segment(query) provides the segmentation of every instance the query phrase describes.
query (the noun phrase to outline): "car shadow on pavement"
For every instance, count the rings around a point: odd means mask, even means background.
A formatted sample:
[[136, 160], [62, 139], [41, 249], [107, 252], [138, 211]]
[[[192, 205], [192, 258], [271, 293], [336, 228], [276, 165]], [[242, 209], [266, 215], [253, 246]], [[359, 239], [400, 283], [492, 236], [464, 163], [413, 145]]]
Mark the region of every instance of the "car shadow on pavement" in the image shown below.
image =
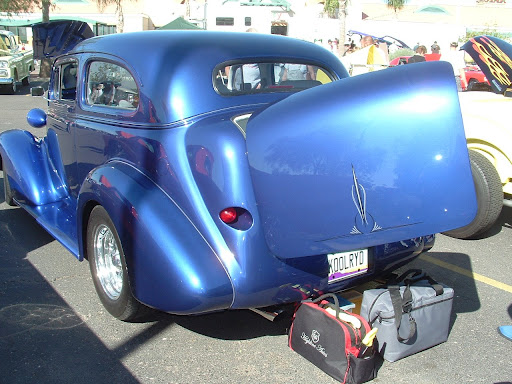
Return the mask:
[[[0, 215], [0, 350], [2, 354], [0, 361], [0, 382], [13, 384], [20, 383], [104, 383], [108, 382], [121, 383], [135, 383], [139, 382], [120, 361], [126, 354], [126, 344], [110, 351], [77, 314], [69, 306], [30, 262], [28, 258], [29, 253], [52, 242], [53, 238], [42, 229], [29, 214], [19, 208], [4, 208], [4, 203]], [[143, 343], [152, 336], [143, 332], [130, 343]], [[159, 333], [155, 328], [151, 327], [146, 333]], [[2, 204], [4, 201], [3, 192], [0, 192]]]
[[[467, 254], [452, 252], [441, 252], [429, 251], [404, 267], [403, 271], [416, 268], [424, 271], [436, 281], [454, 289], [454, 297], [449, 328], [451, 330], [456, 320], [458, 314], [474, 312], [478, 311], [481, 307], [481, 303], [475, 281], [471, 276], [473, 272], [471, 259]], [[466, 274], [456, 273], [451, 269], [444, 267], [440, 267], [435, 263], [448, 263], [453, 266], [458, 270], [464, 270]]]
[[501, 213], [492, 229], [497, 229], [499, 233], [501, 229], [501, 227], [512, 228], [512, 207], [510, 206], [504, 206]]
[[139, 382], [121, 361], [125, 357], [165, 331], [174, 324], [209, 337], [230, 340], [243, 340], [269, 335], [284, 335], [288, 327], [286, 320], [273, 323], [248, 310], [226, 311], [206, 315], [190, 316], [179, 316], [153, 311], [138, 322], [150, 324], [114, 349], [108, 348], [86, 323], [60, 296], [29, 260], [30, 253], [55, 241], [27, 212], [20, 208], [7, 206], [3, 201], [3, 175], [0, 184], [0, 256], [1, 260], [0, 275], [0, 348], [4, 356], [0, 361], [0, 381], [12, 384], [32, 382], [44, 383], [65, 382], [83, 383], [122, 382], [126, 384]]
[[500, 215], [496, 221], [490, 229], [480, 236], [475, 237], [475, 239], [483, 239], [491, 237], [501, 232], [503, 227], [508, 228], [512, 228], [512, 207], [507, 206], [503, 206], [502, 210]]
[[211, 314], [194, 316], [175, 316], [174, 321], [182, 327], [202, 335], [218, 339], [227, 340], [245, 340], [267, 336], [276, 336], [285, 335], [291, 323], [291, 315], [285, 315], [274, 322], [272, 322], [249, 310], [231, 310]]

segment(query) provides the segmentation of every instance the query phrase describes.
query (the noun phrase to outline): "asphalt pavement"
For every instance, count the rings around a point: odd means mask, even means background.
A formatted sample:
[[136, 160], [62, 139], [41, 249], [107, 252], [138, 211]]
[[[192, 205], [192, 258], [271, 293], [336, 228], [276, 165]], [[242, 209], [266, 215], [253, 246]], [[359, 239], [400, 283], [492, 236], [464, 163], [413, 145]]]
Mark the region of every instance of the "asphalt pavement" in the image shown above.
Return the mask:
[[[7, 206], [0, 185], [0, 383], [184, 383], [336, 383], [331, 378], [288, 348], [285, 323], [272, 323], [249, 311], [230, 311], [200, 316], [179, 316], [157, 313], [138, 323], [124, 323], [114, 319], [104, 310], [94, 291], [87, 262], [79, 262], [36, 223], [34, 219], [21, 209]], [[457, 240], [439, 234], [433, 250], [407, 266], [424, 269], [436, 279], [454, 288], [455, 296], [448, 341], [444, 343], [394, 363], [384, 362], [379, 368], [377, 377], [372, 383], [450, 384], [455, 383], [512, 383], [512, 342], [498, 335], [497, 326], [512, 324], [512, 208], [505, 207], [498, 221], [485, 238], [469, 241]], [[43, 136], [46, 130], [29, 128], [25, 121], [26, 112], [31, 108], [45, 108], [46, 101], [28, 95], [28, 90], [24, 86], [17, 95], [0, 95], [0, 131], [17, 128], [27, 129], [36, 135]]]

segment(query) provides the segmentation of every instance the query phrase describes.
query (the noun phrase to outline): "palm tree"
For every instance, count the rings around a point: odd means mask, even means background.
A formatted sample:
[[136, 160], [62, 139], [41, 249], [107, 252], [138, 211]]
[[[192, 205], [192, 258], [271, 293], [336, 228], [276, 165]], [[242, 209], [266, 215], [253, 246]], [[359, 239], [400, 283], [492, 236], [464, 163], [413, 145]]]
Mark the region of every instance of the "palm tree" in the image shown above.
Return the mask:
[[408, 0], [387, 0], [387, 4], [388, 8], [392, 8], [394, 10], [395, 14], [404, 7]]
[[124, 29], [124, 16], [122, 6], [121, 4], [122, 0], [96, 0], [96, 3], [100, 11], [101, 11], [106, 7], [111, 4], [116, 6], [116, 12], [118, 21], [117, 22], [117, 28], [116, 28], [118, 33], [122, 33]]
[[338, 52], [340, 56], [343, 55], [345, 48], [346, 27], [347, 9], [347, 8], [350, 1], [351, 0], [338, 0], [339, 8], [340, 31], [340, 35], [338, 47]]

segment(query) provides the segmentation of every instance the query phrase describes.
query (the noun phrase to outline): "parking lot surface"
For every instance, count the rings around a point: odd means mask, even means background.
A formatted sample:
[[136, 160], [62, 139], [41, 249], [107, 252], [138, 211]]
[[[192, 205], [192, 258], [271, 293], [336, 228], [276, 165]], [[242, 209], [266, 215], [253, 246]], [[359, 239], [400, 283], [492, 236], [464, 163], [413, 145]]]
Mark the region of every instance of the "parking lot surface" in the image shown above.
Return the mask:
[[[0, 383], [219, 383], [331, 383], [335, 381], [288, 348], [285, 324], [270, 322], [249, 311], [230, 311], [200, 316], [176, 316], [158, 313], [139, 323], [123, 323], [111, 317], [103, 308], [94, 291], [87, 262], [80, 263], [21, 209], [7, 206], [0, 191]], [[512, 257], [512, 208], [505, 206], [499, 220], [486, 237], [478, 240], [464, 241], [439, 235], [432, 251], [422, 256], [405, 268], [422, 268], [437, 280], [455, 289], [455, 296], [448, 341], [432, 348], [394, 363], [383, 362], [373, 383], [512, 383], [512, 342], [498, 335], [497, 326], [512, 324], [512, 276], [510, 268]], [[26, 112], [33, 107], [46, 108], [44, 99], [30, 97], [24, 87], [16, 96], [0, 95], [0, 131], [16, 128], [29, 128], [25, 121]], [[44, 135], [44, 130], [29, 129], [36, 134]]]

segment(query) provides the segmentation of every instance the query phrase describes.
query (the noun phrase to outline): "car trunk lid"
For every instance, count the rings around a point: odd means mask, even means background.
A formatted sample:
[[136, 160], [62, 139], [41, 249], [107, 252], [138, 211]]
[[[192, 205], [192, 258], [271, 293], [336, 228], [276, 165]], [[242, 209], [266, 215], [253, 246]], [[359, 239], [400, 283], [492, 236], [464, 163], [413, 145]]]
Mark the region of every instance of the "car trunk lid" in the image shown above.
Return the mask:
[[84, 40], [94, 36], [94, 33], [86, 22], [74, 20], [57, 20], [44, 23], [37, 23], [32, 26], [33, 36], [33, 51], [34, 59], [54, 58], [66, 53], [71, 50], [79, 43]]
[[512, 45], [498, 38], [491, 36], [479, 36], [469, 39], [461, 48], [469, 54], [480, 68], [490, 83], [492, 90], [496, 93], [503, 94], [512, 85]]
[[353, 250], [444, 231], [468, 224], [476, 215], [476, 200], [452, 66], [444, 62], [430, 62], [392, 68], [330, 83], [291, 96], [252, 116], [247, 125], [247, 140], [248, 158], [260, 217], [268, 246], [279, 257], [288, 258]]

